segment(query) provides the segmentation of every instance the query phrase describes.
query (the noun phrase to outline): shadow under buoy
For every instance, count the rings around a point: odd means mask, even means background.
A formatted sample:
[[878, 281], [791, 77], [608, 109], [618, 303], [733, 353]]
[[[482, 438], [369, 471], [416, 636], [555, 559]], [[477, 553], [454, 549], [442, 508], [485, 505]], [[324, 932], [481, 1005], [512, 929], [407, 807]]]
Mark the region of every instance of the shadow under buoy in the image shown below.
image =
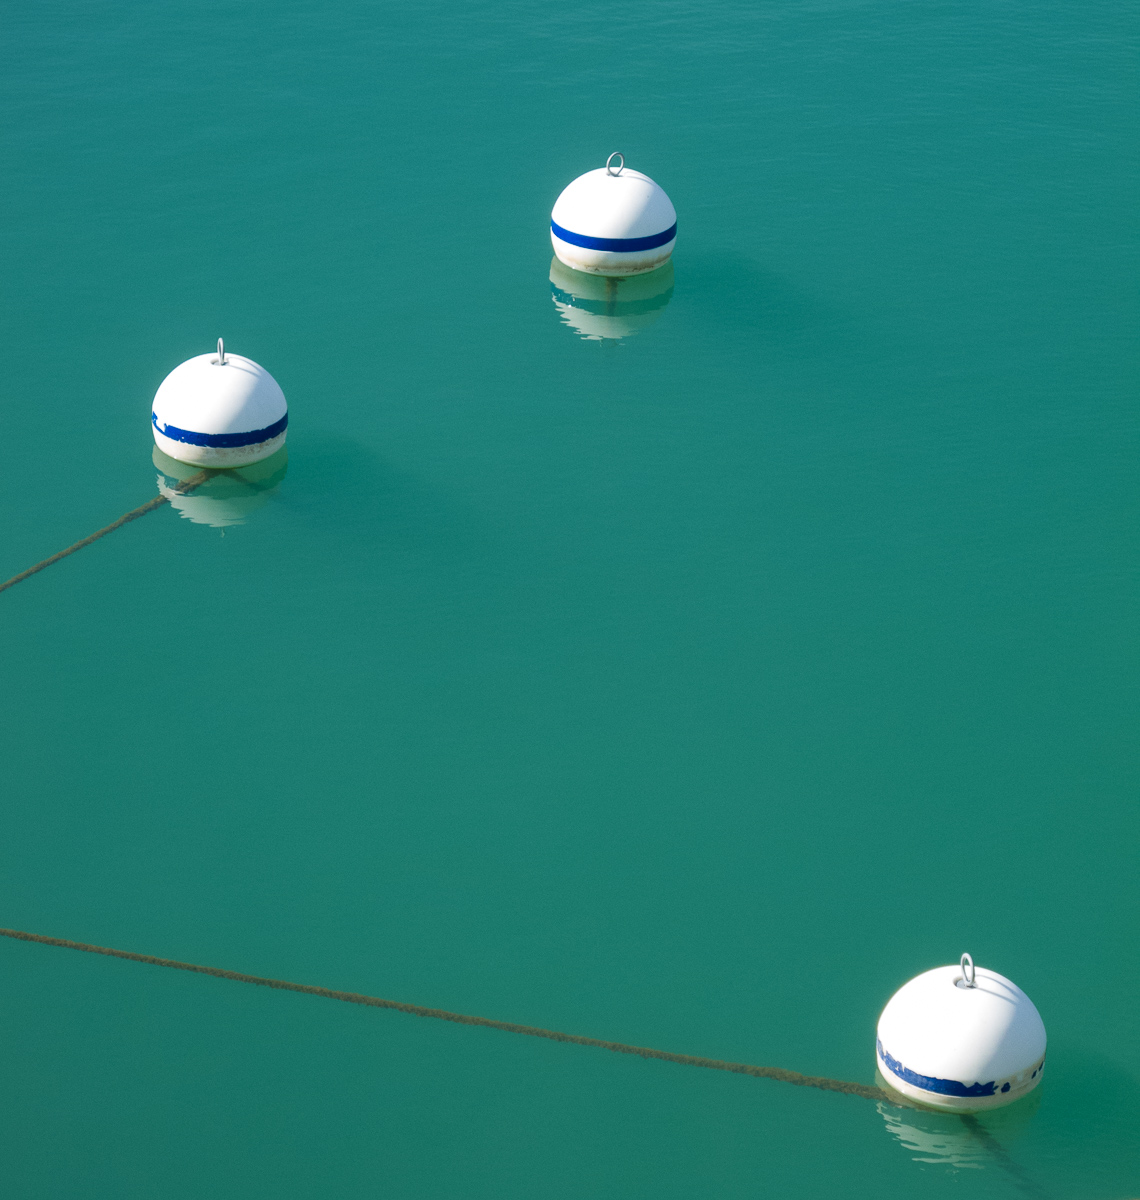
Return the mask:
[[218, 470], [187, 495], [177, 490], [177, 485], [202, 469], [173, 459], [155, 446], [152, 453], [152, 461], [160, 473], [157, 478], [158, 490], [183, 517], [194, 523], [219, 528], [242, 524], [252, 512], [266, 505], [286, 474], [288, 461], [288, 447], [284, 445], [270, 456], [244, 467]]
[[552, 299], [562, 321], [584, 340], [615, 340], [634, 335], [658, 320], [673, 295], [674, 275], [672, 261], [651, 272], [620, 278], [588, 274], [569, 268], [556, 257], [551, 260], [550, 275]]

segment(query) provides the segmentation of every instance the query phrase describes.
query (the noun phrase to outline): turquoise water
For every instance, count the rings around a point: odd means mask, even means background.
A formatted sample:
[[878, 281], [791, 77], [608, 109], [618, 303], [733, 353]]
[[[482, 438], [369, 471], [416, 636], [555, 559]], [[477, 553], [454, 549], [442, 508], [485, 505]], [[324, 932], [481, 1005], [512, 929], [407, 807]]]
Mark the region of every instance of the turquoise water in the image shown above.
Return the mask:
[[[1083, 3], [500, 4], [114, 3], [10, 10], [3, 47], [5, 311], [1, 579], [16, 573], [156, 495], [148, 403], [168, 369], [224, 339], [274, 372], [291, 403], [288, 469], [222, 525], [157, 511], [0, 595], [1, 925], [623, 1041], [871, 1083], [877, 1012], [904, 979], [967, 951], [1026, 987], [1050, 1031], [1050, 1074], [1035, 1098], [986, 1120], [1004, 1160], [952, 1117], [380, 1012], [32, 945], [1, 944], [3, 1191], [18, 1197], [1126, 1197], [1140, 1194], [1137, 726], [1137, 19], [1126, 5]], [[583, 338], [551, 291], [547, 214], [561, 187], [615, 150], [663, 183], [681, 215], [671, 297], [620, 340]]]

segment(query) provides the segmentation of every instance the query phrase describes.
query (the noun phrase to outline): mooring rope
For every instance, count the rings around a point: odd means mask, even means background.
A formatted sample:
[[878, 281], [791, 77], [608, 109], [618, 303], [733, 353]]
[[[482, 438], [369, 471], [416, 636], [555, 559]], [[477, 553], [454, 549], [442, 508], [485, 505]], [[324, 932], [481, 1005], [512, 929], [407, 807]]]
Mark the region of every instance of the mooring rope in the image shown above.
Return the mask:
[[1022, 1192], [1027, 1195], [1040, 1198], [1047, 1195], [1020, 1165], [1013, 1160], [1005, 1149], [973, 1113], [966, 1112], [959, 1114], [962, 1121], [970, 1132], [993, 1158], [1011, 1177]]
[[[0, 584], [0, 593], [12, 587], [49, 566], [74, 553], [126, 524], [139, 518], [170, 502], [170, 496], [160, 495], [128, 512], [107, 526], [84, 538], [67, 548], [38, 563]], [[174, 494], [185, 495], [197, 488], [216, 472], [204, 469], [172, 488]]]
[[416, 1016], [481, 1027], [679, 1064], [771, 1079], [794, 1085], [843, 1093], [892, 1104], [900, 1104], [900, 1100], [879, 1088], [858, 1083], [806, 1075], [784, 1069], [724, 1061], [598, 1039], [525, 1025], [458, 1013], [365, 995], [252, 975], [221, 968], [205, 966], [0, 927], [0, 935], [14, 939], [87, 952], [277, 989], [302, 993], [359, 1005], [389, 1009]]

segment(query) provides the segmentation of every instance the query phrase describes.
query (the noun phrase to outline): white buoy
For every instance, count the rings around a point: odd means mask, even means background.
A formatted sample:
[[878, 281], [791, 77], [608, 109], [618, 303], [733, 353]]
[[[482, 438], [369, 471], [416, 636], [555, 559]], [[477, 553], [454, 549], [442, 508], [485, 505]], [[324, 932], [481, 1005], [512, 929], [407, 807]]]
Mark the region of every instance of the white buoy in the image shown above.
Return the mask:
[[611, 154], [605, 167], [590, 171], [571, 182], [558, 197], [551, 216], [551, 240], [559, 261], [576, 270], [599, 275], [622, 276], [652, 271], [668, 261], [675, 245], [677, 216], [669, 197], [651, 178], [625, 166], [621, 153]]
[[585, 340], [597, 341], [632, 336], [658, 320], [673, 295], [674, 267], [669, 263], [652, 272], [624, 278], [605, 277], [579, 272], [567, 267], [555, 257], [551, 261], [550, 278], [553, 303], [562, 320]]
[[961, 1112], [995, 1108], [1014, 1102], [1034, 1089], [1042, 1077], [1046, 1046], [1046, 1031], [1036, 1007], [1020, 988], [998, 973], [974, 966], [969, 954], [963, 955], [960, 966], [943, 966], [926, 972], [909, 981], [889, 1000], [878, 1021], [876, 1051], [879, 1070], [886, 1083], [904, 1096], [936, 1109]]
[[171, 458], [200, 467], [223, 469], [247, 465], [270, 456], [286, 441], [287, 403], [279, 385], [265, 369], [246, 357], [226, 353], [220, 338], [216, 353], [197, 356], [176, 367], [160, 384], [152, 405], [152, 424], [156, 446]]

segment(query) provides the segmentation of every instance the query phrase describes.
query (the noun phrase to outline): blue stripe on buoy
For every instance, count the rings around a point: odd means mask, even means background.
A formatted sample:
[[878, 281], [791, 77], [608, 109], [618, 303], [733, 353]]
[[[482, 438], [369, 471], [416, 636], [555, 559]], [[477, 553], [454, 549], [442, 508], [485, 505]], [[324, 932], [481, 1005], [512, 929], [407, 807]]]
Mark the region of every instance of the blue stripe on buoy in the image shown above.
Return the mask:
[[205, 434], [181, 429], [172, 425], [162, 426], [158, 424], [156, 414], [152, 413], [152, 423], [159, 432], [172, 440], [193, 445], [218, 448], [234, 448], [257, 444], [274, 438], [286, 429], [288, 421], [287, 413], [271, 425], [262, 429], [239, 433]]
[[551, 231], [564, 242], [584, 248], [604, 251], [625, 252], [648, 250], [664, 245], [675, 238], [677, 226], [676, 222], [668, 229], [661, 233], [639, 238], [603, 238], [586, 236], [565, 229], [551, 220]]
[[911, 1085], [932, 1093], [961, 1097], [979, 1097], [994, 1096], [996, 1089], [996, 1081], [966, 1085], [958, 1081], [925, 1076], [913, 1071], [906, 1067], [884, 1050], [881, 1041], [877, 1041], [877, 1048], [883, 1061], [893, 1074]]

